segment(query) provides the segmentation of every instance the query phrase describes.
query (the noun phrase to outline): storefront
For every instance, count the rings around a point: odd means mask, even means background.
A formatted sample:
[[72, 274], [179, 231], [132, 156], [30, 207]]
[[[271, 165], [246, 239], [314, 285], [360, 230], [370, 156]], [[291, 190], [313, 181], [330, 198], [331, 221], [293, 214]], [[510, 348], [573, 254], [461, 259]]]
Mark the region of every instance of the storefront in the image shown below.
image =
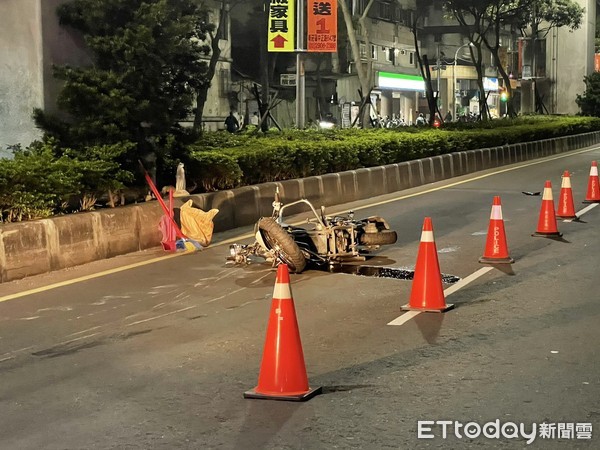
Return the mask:
[[379, 71], [377, 74], [377, 88], [372, 91], [372, 102], [376, 107], [375, 109], [382, 118], [400, 118], [408, 125], [413, 124], [416, 118], [419, 97], [424, 95], [425, 89], [425, 84], [424, 79], [420, 76]]
[[488, 109], [491, 117], [496, 118], [500, 117], [499, 100], [499, 87], [498, 78], [494, 77], [484, 77], [483, 80], [484, 89], [486, 96]]

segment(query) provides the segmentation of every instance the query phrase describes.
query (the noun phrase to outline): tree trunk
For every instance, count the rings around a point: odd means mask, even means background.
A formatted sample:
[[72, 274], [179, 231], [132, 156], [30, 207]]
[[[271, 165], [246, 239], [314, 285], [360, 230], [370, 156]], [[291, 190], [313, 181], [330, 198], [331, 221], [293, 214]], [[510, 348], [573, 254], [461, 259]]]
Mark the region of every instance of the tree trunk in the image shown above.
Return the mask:
[[421, 75], [425, 83], [425, 91], [430, 117], [430, 125], [433, 125], [436, 112], [438, 112], [437, 99], [434, 95], [428, 58], [427, 55], [421, 55], [418, 36], [419, 22], [422, 18], [425, 10], [419, 10], [420, 13], [415, 15], [414, 21], [411, 25], [415, 49], [415, 53]]
[[[207, 80], [213, 80], [216, 71], [216, 67], [220, 57], [221, 53], [219, 45], [227, 14], [227, 1], [222, 1], [219, 12], [219, 20], [218, 25], [215, 31], [209, 34], [211, 41], [210, 45], [211, 49], [211, 54], [208, 65], [207, 72]], [[208, 95], [210, 84], [208, 84], [196, 92], [196, 109], [193, 127], [195, 131], [201, 132], [202, 130], [203, 111]]]
[[[483, 121], [488, 121], [490, 117], [483, 81], [484, 76], [481, 46], [481, 41], [471, 39], [474, 45], [469, 47], [472, 61], [474, 61], [477, 74], [477, 84], [479, 92], [479, 118]], [[477, 51], [477, 56], [475, 56], [474, 47]]]
[[[346, 1], [339, 1], [339, 5], [342, 11], [350, 45], [352, 52], [353, 60], [358, 78], [362, 95], [370, 95], [372, 87], [372, 59], [369, 53], [366, 59], [366, 63], [364, 66], [360, 53], [360, 45], [358, 41], [357, 34], [353, 21], [352, 13], [349, 9]], [[367, 14], [375, 0], [369, 0], [363, 12], [358, 21], [364, 34], [363, 36], [367, 52], [370, 52], [370, 41], [366, 24]], [[370, 100], [365, 97], [361, 97], [361, 105], [369, 105], [364, 108], [361, 127], [371, 126], [370, 117], [370, 108], [371, 110]]]

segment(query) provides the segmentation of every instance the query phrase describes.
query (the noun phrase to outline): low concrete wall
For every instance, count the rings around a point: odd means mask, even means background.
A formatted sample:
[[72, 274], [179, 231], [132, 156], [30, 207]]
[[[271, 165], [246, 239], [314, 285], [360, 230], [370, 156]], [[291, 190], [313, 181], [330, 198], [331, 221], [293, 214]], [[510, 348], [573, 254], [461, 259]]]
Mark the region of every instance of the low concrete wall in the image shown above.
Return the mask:
[[[204, 210], [216, 208], [221, 211], [215, 218], [215, 232], [253, 224], [258, 217], [271, 215], [275, 189], [279, 187], [281, 199], [285, 204], [304, 197], [318, 205], [330, 206], [368, 198], [503, 165], [546, 156], [600, 143], [600, 131], [555, 139], [454, 153], [389, 165], [244, 187], [236, 189], [181, 197], [177, 201], [193, 200], [194, 205]], [[14, 223], [0, 226], [0, 283], [158, 246], [161, 238], [158, 226], [162, 211], [157, 201], [100, 211], [81, 213], [35, 221]], [[304, 205], [299, 205], [288, 211], [291, 215], [307, 209]]]

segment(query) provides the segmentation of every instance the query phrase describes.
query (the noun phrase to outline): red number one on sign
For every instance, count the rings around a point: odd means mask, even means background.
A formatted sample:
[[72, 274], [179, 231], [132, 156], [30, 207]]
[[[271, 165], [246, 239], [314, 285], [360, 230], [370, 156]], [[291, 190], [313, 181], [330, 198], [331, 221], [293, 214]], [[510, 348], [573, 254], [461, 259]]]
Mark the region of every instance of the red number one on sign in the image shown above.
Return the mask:
[[317, 34], [329, 34], [329, 30], [326, 28], [327, 22], [324, 18], [322, 18], [316, 21], [317, 26], [318, 24], [318, 29], [316, 30]]

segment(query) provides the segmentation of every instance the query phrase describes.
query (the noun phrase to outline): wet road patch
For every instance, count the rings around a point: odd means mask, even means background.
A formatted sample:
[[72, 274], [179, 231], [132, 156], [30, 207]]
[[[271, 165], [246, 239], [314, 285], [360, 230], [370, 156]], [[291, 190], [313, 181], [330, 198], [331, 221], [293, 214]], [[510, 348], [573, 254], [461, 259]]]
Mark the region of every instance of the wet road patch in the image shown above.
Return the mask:
[[[403, 280], [412, 280], [414, 277], [414, 270], [397, 268], [363, 265], [346, 265], [342, 264], [329, 267], [329, 273], [340, 273], [371, 277], [380, 278], [385, 278]], [[457, 283], [460, 279], [460, 277], [449, 274], [441, 274], [443, 283], [450, 284]]]

